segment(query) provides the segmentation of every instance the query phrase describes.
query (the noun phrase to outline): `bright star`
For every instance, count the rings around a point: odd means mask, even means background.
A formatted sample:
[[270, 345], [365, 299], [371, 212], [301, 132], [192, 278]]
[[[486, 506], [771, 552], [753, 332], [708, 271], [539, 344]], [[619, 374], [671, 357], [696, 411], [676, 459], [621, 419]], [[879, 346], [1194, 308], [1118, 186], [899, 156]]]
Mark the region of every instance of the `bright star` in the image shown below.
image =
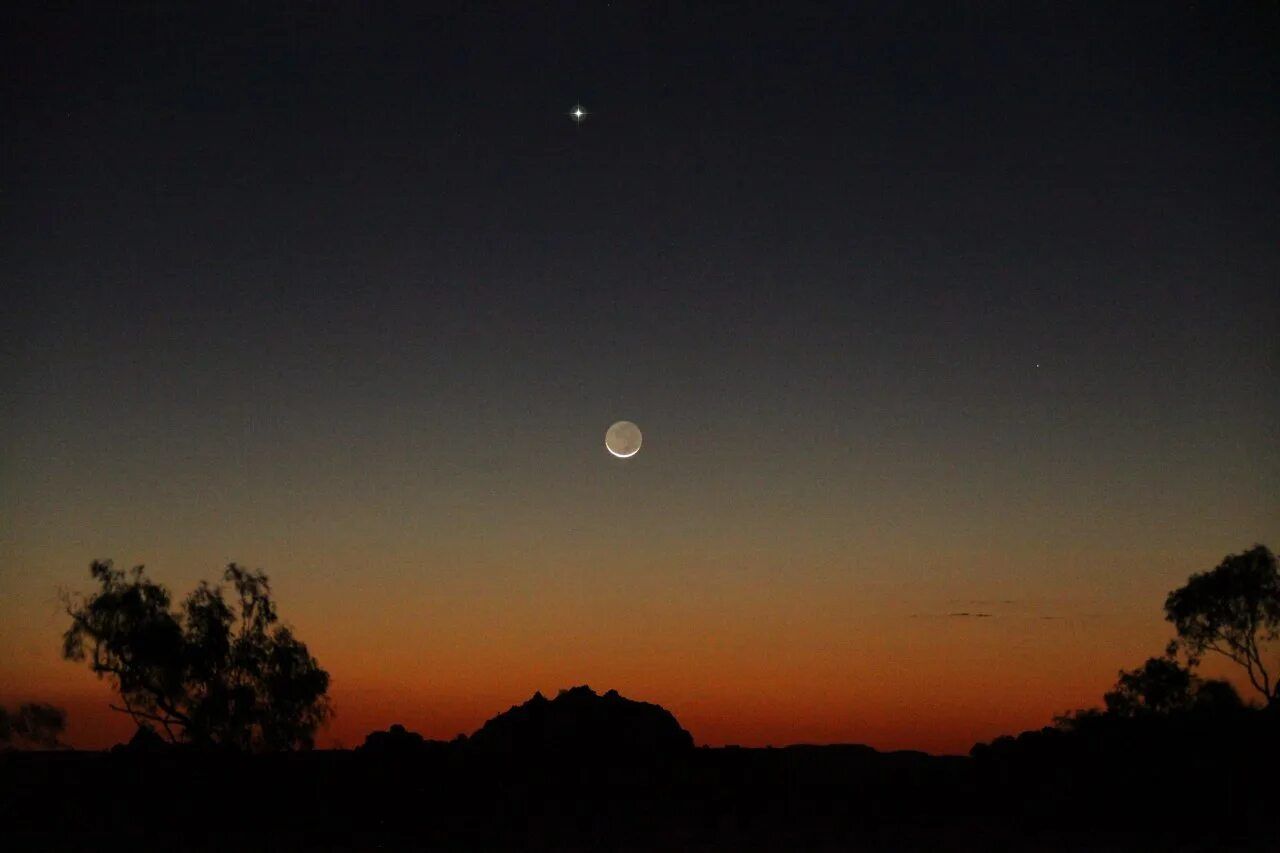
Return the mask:
[[586, 110], [580, 105], [576, 105], [570, 112], [570, 115], [575, 122], [580, 123], [583, 121], [588, 114]]

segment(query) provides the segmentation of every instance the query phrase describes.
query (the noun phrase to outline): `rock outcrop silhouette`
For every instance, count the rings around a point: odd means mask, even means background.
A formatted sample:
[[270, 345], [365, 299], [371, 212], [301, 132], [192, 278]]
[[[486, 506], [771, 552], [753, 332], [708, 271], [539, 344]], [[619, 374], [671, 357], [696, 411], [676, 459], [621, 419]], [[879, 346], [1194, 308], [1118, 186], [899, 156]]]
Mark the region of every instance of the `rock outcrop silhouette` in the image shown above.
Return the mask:
[[693, 749], [693, 739], [670, 712], [658, 705], [626, 699], [612, 689], [600, 696], [584, 685], [560, 691], [555, 700], [548, 700], [539, 691], [529, 700], [487, 721], [468, 741], [469, 748], [481, 752], [503, 755], [572, 755], [584, 757], [657, 756], [684, 754]]
[[152, 727], [148, 725], [140, 725], [128, 742], [114, 745], [111, 751], [135, 754], [146, 754], [165, 753], [175, 749], [174, 745], [167, 741]]

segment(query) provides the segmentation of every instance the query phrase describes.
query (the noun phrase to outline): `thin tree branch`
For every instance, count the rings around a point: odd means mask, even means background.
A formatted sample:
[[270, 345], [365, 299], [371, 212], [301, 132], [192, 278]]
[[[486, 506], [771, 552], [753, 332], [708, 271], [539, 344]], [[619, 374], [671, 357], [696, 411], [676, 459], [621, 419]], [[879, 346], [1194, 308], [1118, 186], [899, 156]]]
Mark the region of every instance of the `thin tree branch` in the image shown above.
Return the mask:
[[1263, 662], [1260, 650], [1258, 646], [1256, 633], [1253, 632], [1257, 622], [1251, 619], [1251, 629], [1245, 644], [1245, 650], [1261, 675], [1264, 695], [1270, 697], [1272, 689], [1270, 676]]
[[[170, 725], [170, 721], [168, 719], [160, 720], [171, 743], [176, 743], [177, 739]], [[126, 705], [128, 707], [132, 710], [132, 703], [124, 696]]]
[[1206, 650], [1215, 652], [1228, 658], [1239, 665], [1243, 666], [1247, 666], [1247, 661], [1238, 656], [1234, 651], [1225, 650], [1212, 643], [1208, 643], [1203, 646]]
[[136, 722], [140, 719], [145, 719], [161, 723], [165, 728], [171, 740], [177, 742], [169, 726], [174, 720], [149, 713], [128, 707], [122, 708], [115, 705], [109, 705], [109, 709], [119, 712], [128, 713]]
[[1205, 644], [1204, 649], [1215, 652], [1226, 657], [1244, 668], [1251, 684], [1254, 688], [1270, 701], [1271, 694], [1270, 690], [1259, 683], [1255, 674], [1255, 664], [1247, 657], [1242, 658], [1238, 654], [1224, 650], [1213, 644]]

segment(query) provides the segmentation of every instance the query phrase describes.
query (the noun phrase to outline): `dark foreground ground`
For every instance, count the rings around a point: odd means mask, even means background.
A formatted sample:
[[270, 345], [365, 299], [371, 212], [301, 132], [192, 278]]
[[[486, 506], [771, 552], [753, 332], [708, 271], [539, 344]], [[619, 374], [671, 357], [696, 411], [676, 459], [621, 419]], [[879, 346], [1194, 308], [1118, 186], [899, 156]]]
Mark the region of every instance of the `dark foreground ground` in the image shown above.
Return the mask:
[[1280, 850], [1277, 826], [1280, 740], [1246, 726], [1188, 738], [1121, 730], [1093, 740], [1033, 732], [965, 758], [879, 752], [856, 746], [692, 750], [677, 756], [607, 757], [601, 755], [497, 757], [446, 745], [403, 754], [336, 751], [252, 756], [171, 751], [144, 754], [72, 752], [0, 754], [0, 847], [12, 849], [285, 851], [506, 849], [635, 850]]

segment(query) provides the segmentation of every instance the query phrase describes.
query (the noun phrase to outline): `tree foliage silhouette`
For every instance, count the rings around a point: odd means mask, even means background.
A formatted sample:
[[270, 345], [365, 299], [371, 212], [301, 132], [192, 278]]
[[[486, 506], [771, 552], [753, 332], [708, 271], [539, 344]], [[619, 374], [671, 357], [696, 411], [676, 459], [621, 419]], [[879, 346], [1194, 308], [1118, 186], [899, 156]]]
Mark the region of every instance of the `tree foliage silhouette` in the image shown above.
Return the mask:
[[129, 714], [139, 726], [156, 722], [171, 741], [222, 745], [248, 750], [274, 750], [312, 747], [316, 730], [332, 713], [327, 694], [329, 676], [288, 628], [279, 623], [266, 574], [229, 564], [223, 576], [234, 592], [229, 604], [222, 587], [202, 582], [173, 613], [169, 590], [147, 578], [141, 565], [126, 575], [109, 561], [93, 561], [89, 570], [101, 589], [89, 597], [65, 600], [72, 623], [64, 636], [64, 658], [89, 661], [92, 672], [111, 681], [125, 707], [110, 707]]
[[0, 706], [0, 746], [15, 744], [25, 746], [36, 746], [50, 748], [61, 746], [59, 737], [65, 729], [66, 717], [64, 710], [51, 705], [42, 703], [22, 703], [13, 712]]
[[1140, 668], [1120, 672], [1114, 689], [1103, 695], [1107, 713], [1118, 716], [1133, 717], [1149, 714], [1169, 714], [1193, 710], [1227, 710], [1241, 707], [1241, 702], [1233, 687], [1225, 681], [1200, 679], [1174, 659], [1166, 657], [1148, 659]]
[[1227, 557], [1214, 570], [1191, 575], [1186, 585], [1170, 592], [1165, 603], [1166, 619], [1174, 624], [1179, 638], [1168, 647], [1171, 653], [1182, 647], [1192, 667], [1197, 664], [1206, 652], [1214, 652], [1228, 658], [1245, 669], [1251, 686], [1262, 695], [1269, 706], [1280, 705], [1280, 683], [1275, 682], [1264, 661], [1266, 645], [1280, 637], [1280, 573], [1275, 555], [1262, 544], [1251, 550]]

